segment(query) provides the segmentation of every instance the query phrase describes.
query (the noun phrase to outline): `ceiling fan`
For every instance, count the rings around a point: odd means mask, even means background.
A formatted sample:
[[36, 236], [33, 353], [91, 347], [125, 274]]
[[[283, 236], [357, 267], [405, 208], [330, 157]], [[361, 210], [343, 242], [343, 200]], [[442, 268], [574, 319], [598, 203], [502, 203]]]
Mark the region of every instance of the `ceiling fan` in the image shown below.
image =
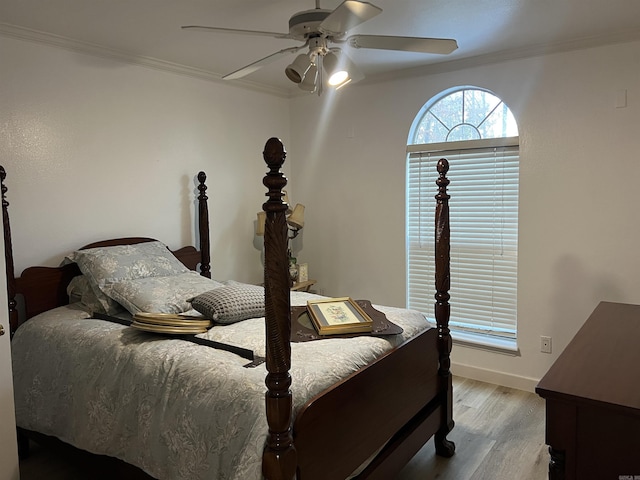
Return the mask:
[[323, 82], [323, 73], [327, 78], [327, 84], [337, 88], [364, 77], [339, 46], [346, 44], [353, 48], [364, 48], [440, 54], [448, 54], [457, 49], [457, 40], [449, 39], [396, 36], [370, 35], [359, 34], [347, 36], [347, 31], [381, 13], [382, 9], [368, 2], [356, 0], [344, 0], [335, 10], [320, 9], [319, 0], [316, 0], [316, 8], [295, 13], [289, 20], [289, 33], [282, 33], [192, 25], [182, 26], [183, 29], [201, 30], [222, 33], [262, 36], [302, 41], [302, 45], [285, 48], [222, 77], [228, 80], [239, 79], [282, 57], [308, 48], [308, 52], [298, 55], [295, 59], [285, 70], [286, 76], [304, 91], [321, 93]]

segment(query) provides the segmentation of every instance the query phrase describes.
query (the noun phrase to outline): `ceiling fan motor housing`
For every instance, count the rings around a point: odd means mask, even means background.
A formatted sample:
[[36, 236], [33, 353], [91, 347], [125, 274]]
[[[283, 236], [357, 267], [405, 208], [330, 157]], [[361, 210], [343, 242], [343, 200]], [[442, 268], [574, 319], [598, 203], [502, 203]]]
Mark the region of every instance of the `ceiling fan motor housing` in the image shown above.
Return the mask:
[[289, 21], [289, 32], [295, 39], [304, 40], [312, 33], [318, 33], [318, 28], [321, 23], [333, 10], [317, 9], [298, 12], [292, 16]]

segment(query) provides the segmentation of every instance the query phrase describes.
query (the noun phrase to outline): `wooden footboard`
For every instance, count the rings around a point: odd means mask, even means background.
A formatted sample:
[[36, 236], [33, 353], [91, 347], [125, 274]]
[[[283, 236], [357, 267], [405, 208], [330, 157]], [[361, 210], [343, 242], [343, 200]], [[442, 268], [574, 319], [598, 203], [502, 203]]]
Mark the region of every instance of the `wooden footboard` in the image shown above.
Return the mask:
[[[298, 413], [294, 425], [294, 442], [298, 455], [298, 480], [325, 480], [331, 478], [346, 478], [396, 435], [402, 436], [402, 429], [426, 409], [430, 413], [437, 408], [438, 386], [437, 372], [438, 368], [437, 329], [430, 329], [392, 350], [375, 362], [358, 371], [307, 403]], [[411, 458], [438, 429], [440, 420], [436, 418], [435, 426], [410, 449], [407, 460]], [[399, 461], [400, 469], [404, 463]]]
[[270, 480], [290, 480], [297, 473], [299, 480], [317, 480], [344, 479], [378, 452], [375, 458], [358, 478], [391, 478], [431, 437], [435, 437], [436, 453], [443, 456], [453, 456], [455, 446], [445, 438], [453, 427], [450, 358], [452, 342], [449, 329], [449, 218], [447, 186], [448, 161], [441, 159], [438, 163], [438, 192], [436, 198], [435, 252], [436, 275], [435, 312], [437, 328], [429, 330], [389, 352], [381, 358], [314, 398], [299, 412], [293, 426], [290, 367], [291, 363], [290, 334], [291, 322], [287, 264], [287, 231], [282, 189], [288, 183], [280, 170], [286, 158], [284, 146], [276, 137], [266, 142], [263, 157], [270, 170], [263, 180], [269, 199], [263, 206], [267, 218], [265, 226], [265, 285], [267, 369], [266, 413], [269, 431], [263, 458], [263, 475]]

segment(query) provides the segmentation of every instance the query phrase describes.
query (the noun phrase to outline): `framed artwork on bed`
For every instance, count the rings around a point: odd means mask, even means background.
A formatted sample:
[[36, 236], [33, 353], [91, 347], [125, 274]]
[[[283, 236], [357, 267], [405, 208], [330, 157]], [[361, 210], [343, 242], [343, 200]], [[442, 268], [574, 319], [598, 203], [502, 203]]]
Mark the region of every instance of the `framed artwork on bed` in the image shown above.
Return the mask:
[[342, 334], [347, 333], [370, 332], [372, 329], [372, 320], [364, 311], [360, 306], [349, 297], [342, 297], [307, 302], [307, 308], [313, 323], [316, 329], [320, 335]]

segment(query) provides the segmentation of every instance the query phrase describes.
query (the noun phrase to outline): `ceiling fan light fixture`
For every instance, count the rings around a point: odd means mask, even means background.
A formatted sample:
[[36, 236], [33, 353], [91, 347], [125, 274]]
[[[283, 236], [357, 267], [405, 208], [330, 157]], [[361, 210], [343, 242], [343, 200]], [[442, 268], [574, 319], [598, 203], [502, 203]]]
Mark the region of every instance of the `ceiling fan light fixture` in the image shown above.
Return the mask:
[[323, 58], [323, 67], [327, 75], [327, 82], [330, 86], [337, 87], [342, 85], [349, 80], [349, 72], [344, 67], [335, 53], [329, 51]]
[[330, 75], [328, 79], [328, 84], [332, 86], [339, 87], [346, 83], [349, 79], [349, 73], [345, 70], [339, 70]]
[[317, 85], [318, 70], [316, 64], [312, 64], [307, 72], [303, 81], [298, 84], [298, 88], [311, 93], [315, 92]]
[[296, 58], [291, 64], [286, 67], [285, 72], [286, 76], [293, 82], [299, 84], [304, 81], [305, 77], [310, 69], [312, 65], [311, 59], [308, 54], [299, 54]]

